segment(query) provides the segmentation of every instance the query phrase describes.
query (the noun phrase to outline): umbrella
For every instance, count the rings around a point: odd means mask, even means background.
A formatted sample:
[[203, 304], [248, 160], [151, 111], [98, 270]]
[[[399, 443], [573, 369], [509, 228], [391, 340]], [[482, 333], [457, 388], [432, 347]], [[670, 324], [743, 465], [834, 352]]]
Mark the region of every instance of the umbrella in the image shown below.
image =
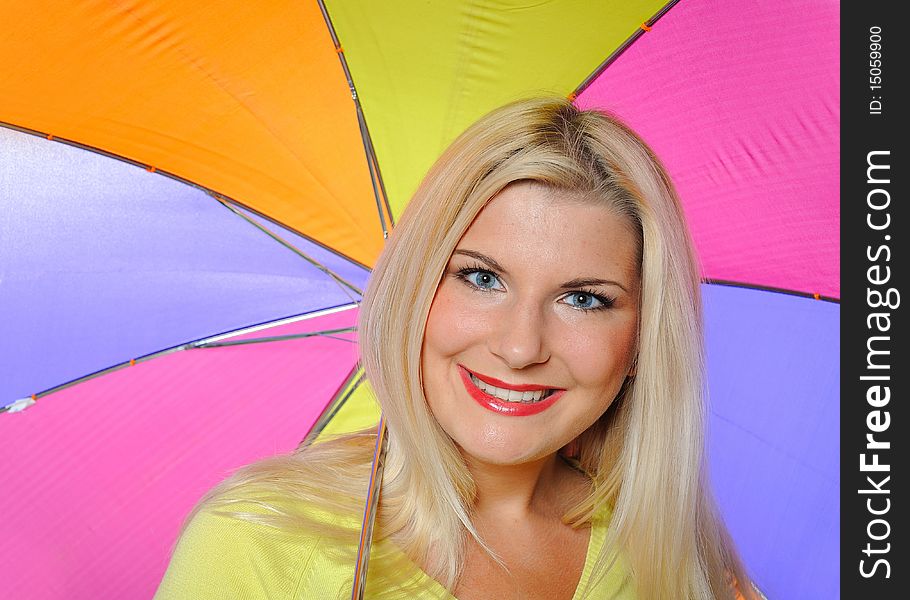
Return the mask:
[[376, 412], [358, 379], [352, 328], [369, 267], [423, 172], [453, 137], [483, 113], [514, 98], [537, 93], [572, 94], [581, 107], [607, 107], [633, 125], [662, 157], [679, 188], [703, 264], [711, 403], [710, 464], [722, 511], [756, 581], [769, 598], [836, 598], [838, 521], [837, 262], [838, 6], [834, 3], [580, 2], [271, 2], [213, 1], [202, 5], [162, 0], [139, 3], [3, 3], [8, 25], [0, 38], [0, 286], [0, 406], [16, 414], [0, 414], [0, 445], [6, 457], [0, 475], [7, 513], [0, 530], [0, 556], [8, 567], [0, 587], [5, 596], [41, 598], [150, 595], [162, 573], [181, 519], [202, 493], [233, 468], [263, 456], [290, 450], [313, 428], [340, 431], [375, 422]]

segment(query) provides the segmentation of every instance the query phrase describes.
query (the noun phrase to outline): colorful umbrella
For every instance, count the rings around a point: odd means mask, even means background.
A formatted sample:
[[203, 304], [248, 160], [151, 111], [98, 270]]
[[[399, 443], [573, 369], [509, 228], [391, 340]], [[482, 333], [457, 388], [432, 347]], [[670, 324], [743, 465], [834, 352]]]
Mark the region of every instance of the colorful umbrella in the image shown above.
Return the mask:
[[832, 2], [758, 3], [692, 0], [664, 6], [659, 2], [354, 2], [153, 2], [19, 3], [3, 2], [6, 24], [0, 40], [0, 316], [0, 408], [0, 447], [7, 458], [0, 470], [6, 516], [0, 526], [0, 557], [6, 566], [0, 596], [37, 598], [149, 597], [161, 577], [182, 518], [202, 493], [236, 466], [295, 447], [311, 430], [344, 431], [375, 422], [377, 414], [358, 379], [352, 331], [358, 298], [384, 237], [428, 166], [457, 134], [486, 111], [515, 98], [539, 93], [573, 94], [580, 106], [609, 108], [640, 132], [666, 163], [679, 189], [703, 261], [711, 405], [710, 467], [723, 512], [757, 584], [772, 599], [837, 597], [838, 483], [838, 5]]

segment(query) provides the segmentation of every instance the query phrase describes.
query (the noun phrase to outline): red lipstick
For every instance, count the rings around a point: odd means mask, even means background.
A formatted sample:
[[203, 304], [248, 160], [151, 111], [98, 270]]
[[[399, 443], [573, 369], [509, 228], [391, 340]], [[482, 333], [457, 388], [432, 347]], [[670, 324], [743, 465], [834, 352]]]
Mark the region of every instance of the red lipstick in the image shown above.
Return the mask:
[[468, 372], [485, 383], [501, 388], [523, 392], [526, 391], [536, 391], [554, 389], [544, 386], [529, 384], [522, 384], [518, 385], [510, 384], [494, 378], [485, 375], [481, 375], [472, 371]]
[[464, 385], [470, 396], [482, 406], [496, 413], [508, 416], [527, 416], [539, 413], [550, 407], [564, 394], [565, 390], [554, 390], [552, 394], [539, 402], [530, 403], [510, 402], [502, 400], [485, 392], [476, 386], [471, 379], [472, 374], [485, 383], [501, 388], [518, 391], [536, 391], [554, 389], [538, 385], [512, 385], [490, 377], [477, 374], [459, 365], [459, 372]]

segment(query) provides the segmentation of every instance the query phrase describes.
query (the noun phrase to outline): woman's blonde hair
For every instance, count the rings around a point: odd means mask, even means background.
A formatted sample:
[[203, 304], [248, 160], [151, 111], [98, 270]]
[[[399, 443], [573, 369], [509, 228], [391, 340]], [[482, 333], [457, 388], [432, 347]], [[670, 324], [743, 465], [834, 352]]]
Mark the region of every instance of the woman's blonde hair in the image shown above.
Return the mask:
[[[603, 505], [613, 507], [608, 540], [594, 568], [601, 577], [620, 560], [629, 568], [637, 597], [647, 599], [734, 598], [734, 582], [749, 582], [714, 504], [707, 484], [704, 456], [704, 367], [699, 268], [677, 195], [665, 170], [648, 146], [618, 119], [599, 111], [581, 111], [564, 99], [543, 98], [515, 102], [490, 113], [466, 130], [441, 156], [424, 179], [389, 238], [364, 294], [359, 323], [361, 362], [387, 420], [389, 440], [375, 539], [390, 540], [451, 591], [462, 569], [468, 534], [486, 547], [471, 523], [474, 482], [456, 446], [435, 420], [424, 397], [420, 366], [425, 326], [435, 292], [454, 248], [485, 204], [511, 183], [528, 181], [588, 198], [623, 217], [638, 239], [641, 286], [637, 366], [610, 409], [573, 443], [581, 468], [593, 478], [592, 492], [563, 518], [576, 527], [589, 522]], [[257, 492], [274, 514], [250, 518], [329, 537], [340, 544], [354, 541], [349, 530], [279, 508], [267, 499], [288, 496], [323, 506], [327, 512], [359, 517], [372, 451], [372, 434], [366, 431], [298, 449], [295, 453], [247, 466], [210, 493], [204, 501], [211, 505], [227, 504], [241, 492]], [[751, 586], [740, 584], [741, 594], [751, 598]]]

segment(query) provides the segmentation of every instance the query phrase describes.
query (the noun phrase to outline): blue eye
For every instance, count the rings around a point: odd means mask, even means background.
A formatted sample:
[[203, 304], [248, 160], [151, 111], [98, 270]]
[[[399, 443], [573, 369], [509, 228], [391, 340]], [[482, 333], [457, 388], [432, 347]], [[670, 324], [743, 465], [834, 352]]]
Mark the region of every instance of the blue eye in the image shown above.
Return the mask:
[[480, 270], [473, 270], [464, 274], [464, 279], [478, 288], [485, 290], [500, 289], [502, 286], [496, 275], [488, 271]]
[[505, 289], [497, 275], [486, 269], [476, 266], [461, 268], [455, 274], [456, 277], [464, 282], [471, 287], [483, 291], [497, 291]]
[[568, 293], [564, 298], [565, 302], [574, 308], [581, 310], [595, 310], [607, 308], [613, 305], [613, 301], [598, 294], [582, 291]]

